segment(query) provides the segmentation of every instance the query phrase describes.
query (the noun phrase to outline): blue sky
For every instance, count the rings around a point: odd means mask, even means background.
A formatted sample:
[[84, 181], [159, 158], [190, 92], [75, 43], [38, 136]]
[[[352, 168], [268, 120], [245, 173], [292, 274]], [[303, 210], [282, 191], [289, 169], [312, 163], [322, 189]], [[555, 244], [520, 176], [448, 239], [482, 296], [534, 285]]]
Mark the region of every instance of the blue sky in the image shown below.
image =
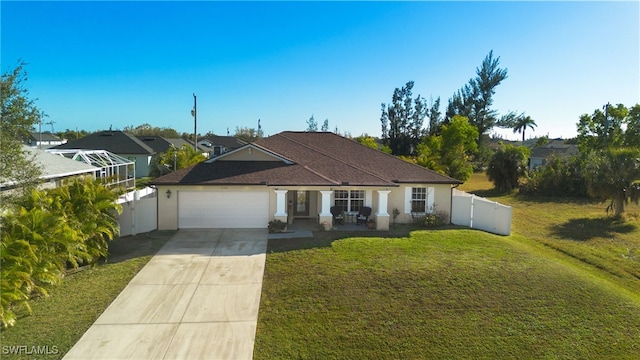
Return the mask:
[[[99, 130], [147, 123], [184, 132], [193, 132], [193, 92], [198, 96], [198, 132], [233, 133], [237, 127], [256, 127], [259, 118], [267, 136], [285, 130], [304, 130], [311, 114], [320, 124], [327, 118], [331, 129], [357, 136], [364, 133], [380, 137], [380, 103], [389, 103], [394, 89], [415, 80], [414, 94], [440, 99], [443, 114], [450, 96], [468, 82], [491, 49], [510, 76], [495, 90], [494, 106], [502, 115], [510, 110], [527, 113], [539, 126], [527, 136], [575, 137], [577, 118], [608, 103], [640, 104], [640, 7], [639, 2], [205, 2], [27, 2], [1, 1], [1, 65], [3, 73], [13, 69], [20, 58], [27, 63], [29, 93], [54, 123], [54, 131], [69, 129]], [[519, 138], [511, 130], [495, 130], [510, 140]]]

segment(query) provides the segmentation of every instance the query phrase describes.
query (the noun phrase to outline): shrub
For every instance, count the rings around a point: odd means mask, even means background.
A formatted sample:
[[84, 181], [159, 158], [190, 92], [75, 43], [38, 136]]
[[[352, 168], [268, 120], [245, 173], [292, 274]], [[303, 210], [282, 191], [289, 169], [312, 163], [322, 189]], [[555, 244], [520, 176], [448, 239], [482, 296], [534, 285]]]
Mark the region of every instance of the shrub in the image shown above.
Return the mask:
[[280, 220], [273, 220], [268, 222], [268, 232], [271, 233], [276, 233], [284, 231], [287, 225], [288, 224]]
[[587, 184], [581, 160], [577, 157], [563, 159], [553, 156], [547, 160], [544, 167], [531, 173], [527, 181], [520, 185], [520, 194], [540, 196], [569, 197], [588, 197], [587, 190]]
[[487, 168], [487, 175], [490, 181], [494, 183], [496, 190], [506, 192], [508, 192], [518, 187], [520, 177], [524, 176], [526, 167], [525, 160], [529, 155], [529, 149], [523, 146], [516, 147], [510, 144], [501, 146], [492, 157]]
[[99, 257], [106, 257], [108, 253], [107, 242], [118, 234], [117, 214], [122, 208], [115, 203], [119, 192], [107, 188], [95, 180], [77, 179], [63, 187], [46, 191], [33, 190], [21, 203], [5, 211], [1, 219], [1, 225], [3, 236], [0, 246], [0, 318], [3, 327], [14, 326], [16, 319], [15, 310], [22, 308], [30, 312], [28, 301], [33, 295], [48, 295], [43, 285], [53, 285], [60, 282], [68, 266], [76, 267], [83, 263], [94, 263]]
[[447, 221], [448, 217], [447, 213], [440, 211], [435, 211], [429, 214], [419, 215], [413, 215], [412, 218], [413, 224], [419, 227], [426, 228], [433, 228], [442, 226], [447, 225]]

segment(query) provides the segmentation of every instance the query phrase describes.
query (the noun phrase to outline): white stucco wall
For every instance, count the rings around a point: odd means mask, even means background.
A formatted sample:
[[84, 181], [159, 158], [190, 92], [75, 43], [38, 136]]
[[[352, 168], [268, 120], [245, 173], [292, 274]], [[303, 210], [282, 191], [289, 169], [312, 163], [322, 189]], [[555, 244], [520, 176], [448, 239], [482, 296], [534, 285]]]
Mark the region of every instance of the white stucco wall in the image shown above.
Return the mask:
[[[268, 187], [264, 185], [256, 186], [180, 186], [158, 185], [158, 230], [174, 230], [178, 228], [178, 205], [179, 191], [244, 191], [269, 190], [269, 220], [273, 219], [276, 212], [277, 197], [275, 192], [276, 188]], [[403, 184], [394, 188], [389, 188], [388, 205], [387, 211], [390, 216], [389, 221], [393, 223], [393, 209], [397, 208], [401, 213], [396, 220], [397, 223], [408, 223], [412, 221], [410, 213], [405, 213], [405, 203], [411, 199], [406, 199], [406, 187], [433, 187], [435, 210], [449, 214], [448, 222], [450, 218], [451, 200], [451, 184], [413, 184], [407, 185]], [[293, 192], [297, 190], [310, 190], [310, 217], [316, 219], [320, 211], [321, 201], [320, 190], [327, 190], [327, 188], [319, 187], [309, 188], [293, 187], [287, 189], [287, 201], [293, 199]], [[370, 204], [373, 210], [372, 217], [378, 212], [379, 195], [377, 190], [385, 190], [385, 188], [359, 188], [351, 187], [347, 190], [366, 190], [365, 204]], [[167, 190], [171, 190], [171, 196], [167, 198]], [[333, 204], [333, 195], [330, 203]]]

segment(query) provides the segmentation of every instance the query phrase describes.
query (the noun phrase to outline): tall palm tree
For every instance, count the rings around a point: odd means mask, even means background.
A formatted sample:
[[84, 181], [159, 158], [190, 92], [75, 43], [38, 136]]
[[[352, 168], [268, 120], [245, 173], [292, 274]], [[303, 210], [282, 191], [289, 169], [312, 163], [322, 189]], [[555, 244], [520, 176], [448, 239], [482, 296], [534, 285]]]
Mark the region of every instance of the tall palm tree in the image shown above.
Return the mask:
[[537, 125], [533, 119], [529, 116], [524, 116], [524, 114], [523, 114], [516, 119], [516, 121], [513, 126], [513, 131], [514, 133], [518, 132], [518, 133], [522, 132], [522, 140], [524, 143], [525, 139], [525, 131], [527, 127], [533, 130]]

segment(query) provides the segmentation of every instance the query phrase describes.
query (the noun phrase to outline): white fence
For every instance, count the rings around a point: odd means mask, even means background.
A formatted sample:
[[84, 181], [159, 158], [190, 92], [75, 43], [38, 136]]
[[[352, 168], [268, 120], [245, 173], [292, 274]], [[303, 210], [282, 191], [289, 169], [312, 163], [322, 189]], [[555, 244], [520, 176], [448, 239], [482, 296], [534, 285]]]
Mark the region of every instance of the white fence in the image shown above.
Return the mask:
[[138, 233], [143, 233], [152, 231], [157, 229], [157, 190], [148, 187], [147, 188], [130, 192], [123, 195], [118, 199], [117, 203], [121, 204], [123, 210], [118, 219], [120, 230], [120, 236], [136, 235]]
[[511, 230], [512, 212], [512, 208], [490, 200], [461, 191], [453, 189], [451, 222], [456, 225], [466, 226], [471, 228], [478, 229], [497, 234], [504, 235], [510, 235]]

